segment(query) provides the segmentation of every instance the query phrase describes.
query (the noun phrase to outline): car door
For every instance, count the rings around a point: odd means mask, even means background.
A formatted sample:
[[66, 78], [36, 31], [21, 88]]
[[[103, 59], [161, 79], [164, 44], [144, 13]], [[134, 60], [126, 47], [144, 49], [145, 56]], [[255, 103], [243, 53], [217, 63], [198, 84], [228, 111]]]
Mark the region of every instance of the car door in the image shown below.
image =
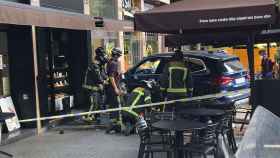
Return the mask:
[[161, 64], [161, 58], [157, 57], [153, 57], [155, 58], [149, 58], [145, 59], [141, 62], [135, 67], [131, 70], [129, 75], [128, 76], [128, 82], [126, 83], [130, 90], [136, 87], [141, 86], [140, 82], [143, 80], [150, 80], [155, 79], [153, 80], [158, 80], [160, 73], [158, 70]]

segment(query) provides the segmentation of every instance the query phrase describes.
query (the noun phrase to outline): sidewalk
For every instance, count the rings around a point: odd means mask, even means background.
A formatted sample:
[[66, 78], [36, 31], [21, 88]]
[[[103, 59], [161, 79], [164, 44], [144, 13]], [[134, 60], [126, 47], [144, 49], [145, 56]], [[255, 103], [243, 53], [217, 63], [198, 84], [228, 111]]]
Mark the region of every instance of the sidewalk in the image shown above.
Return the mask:
[[[125, 136], [117, 134], [105, 134], [104, 130], [100, 130], [92, 128], [86, 128], [84, 129], [65, 129], [64, 134], [60, 134], [59, 130], [55, 129], [48, 131], [41, 136], [32, 136], [14, 143], [8, 144], [0, 147], [0, 150], [13, 154], [15, 158], [137, 158], [139, 145], [139, 138], [137, 135]], [[166, 158], [161, 154], [156, 154], [154, 158]], [[239, 143], [240, 137], [236, 139]], [[213, 156], [208, 156], [208, 158], [213, 158]]]
[[39, 137], [37, 136], [30, 137], [21, 141], [1, 147], [0, 149], [9, 153], [13, 154], [15, 158], [136, 158], [137, 156], [139, 144], [139, 139], [137, 135], [130, 136], [110, 135], [104, 134], [104, 131], [93, 130], [71, 131], [67, 130], [64, 134], [61, 134], [57, 131], [50, 131]]

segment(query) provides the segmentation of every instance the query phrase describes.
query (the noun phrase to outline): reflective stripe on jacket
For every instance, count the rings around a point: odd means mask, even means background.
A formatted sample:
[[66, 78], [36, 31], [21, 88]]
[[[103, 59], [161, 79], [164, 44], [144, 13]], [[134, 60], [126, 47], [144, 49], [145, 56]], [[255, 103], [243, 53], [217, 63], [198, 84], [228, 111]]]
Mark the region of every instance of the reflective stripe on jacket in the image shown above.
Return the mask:
[[191, 74], [189, 70], [185, 61], [171, 61], [167, 63], [167, 64], [164, 68], [163, 72], [160, 77], [160, 82], [161, 90], [170, 93], [182, 93], [186, 94], [190, 92], [188, 91], [192, 91], [193, 86], [192, 83], [192, 79]]
[[82, 87], [89, 90], [94, 91], [99, 91], [100, 89], [100, 85], [102, 85], [106, 84], [106, 81], [108, 84], [108, 76], [107, 78], [104, 66], [100, 65], [96, 63], [92, 63], [88, 68], [86, 72], [85, 79], [84, 77], [84, 82]]
[[134, 91], [132, 91], [130, 97], [129, 95], [129, 99], [127, 103], [128, 107], [126, 107], [123, 111], [127, 112], [128, 113], [129, 113], [135, 117], [137, 117], [140, 115], [136, 112], [139, 112], [139, 109], [134, 109], [134, 107], [136, 107], [138, 105], [151, 103], [151, 97], [149, 91], [148, 92], [145, 88], [139, 87], [136, 88], [132, 90]]

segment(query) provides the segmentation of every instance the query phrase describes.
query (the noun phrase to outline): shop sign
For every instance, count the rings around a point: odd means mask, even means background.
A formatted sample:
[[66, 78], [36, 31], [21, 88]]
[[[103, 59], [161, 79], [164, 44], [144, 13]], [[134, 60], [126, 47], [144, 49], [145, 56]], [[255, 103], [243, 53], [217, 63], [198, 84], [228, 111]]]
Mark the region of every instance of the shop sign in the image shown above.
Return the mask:
[[123, 9], [127, 10], [131, 10], [132, 8], [132, 0], [122, 0], [122, 5]]
[[13, 118], [5, 120], [6, 125], [8, 129], [8, 131], [13, 131], [20, 128], [20, 124], [18, 119], [14, 105], [11, 97], [4, 97], [6, 98], [1, 98], [0, 101], [0, 105], [1, 111], [5, 113], [5, 112], [9, 113], [13, 113], [16, 115]]

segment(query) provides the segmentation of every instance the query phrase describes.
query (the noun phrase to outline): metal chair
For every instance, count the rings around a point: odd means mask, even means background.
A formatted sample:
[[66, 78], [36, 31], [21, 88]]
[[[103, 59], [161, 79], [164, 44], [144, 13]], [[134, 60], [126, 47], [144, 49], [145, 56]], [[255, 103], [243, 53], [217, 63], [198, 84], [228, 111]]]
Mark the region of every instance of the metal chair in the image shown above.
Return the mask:
[[234, 134], [234, 129], [232, 127], [233, 121], [235, 114], [235, 110], [231, 109], [232, 110], [227, 110], [225, 115], [221, 118], [220, 123], [218, 130], [220, 134], [222, 134], [224, 140], [228, 140], [227, 141], [229, 145], [234, 154], [236, 152], [237, 148], [237, 146]]
[[175, 119], [175, 117], [173, 113], [169, 112], [153, 112], [149, 114], [148, 123], [147, 121], [148, 125], [148, 126], [150, 130], [151, 136], [152, 134], [155, 138], [155, 136], [159, 136], [162, 140], [162, 141], [166, 141], [171, 142], [173, 139], [171, 135], [171, 132], [169, 131], [167, 131], [159, 129], [152, 127], [152, 123], [162, 120], [171, 120]]
[[179, 149], [182, 150], [185, 152], [185, 156], [192, 157], [194, 153], [202, 155], [205, 158], [207, 158], [207, 155], [211, 153], [215, 154], [214, 155], [215, 158], [217, 154], [218, 142], [218, 136], [217, 131], [218, 123], [211, 123], [213, 124], [209, 124], [206, 129], [200, 130], [199, 130], [197, 134], [194, 134], [193, 138], [191, 143], [189, 143]]
[[233, 123], [237, 124], [241, 124], [240, 131], [240, 132], [244, 129], [244, 125], [248, 125], [252, 115], [253, 110], [251, 109], [253, 108], [240, 108], [236, 109], [236, 114], [241, 113], [245, 114], [244, 118], [242, 119], [240, 119], [234, 118], [234, 122]]
[[138, 134], [140, 138], [140, 143], [138, 155], [138, 158], [144, 158], [142, 157], [148, 158], [151, 156], [152, 158], [154, 157], [154, 153], [166, 153], [167, 157], [167, 158], [171, 158], [173, 150], [172, 147], [171, 142], [162, 141], [158, 140], [154, 140], [148, 127], [142, 124], [136, 124], [136, 128], [138, 132]]

